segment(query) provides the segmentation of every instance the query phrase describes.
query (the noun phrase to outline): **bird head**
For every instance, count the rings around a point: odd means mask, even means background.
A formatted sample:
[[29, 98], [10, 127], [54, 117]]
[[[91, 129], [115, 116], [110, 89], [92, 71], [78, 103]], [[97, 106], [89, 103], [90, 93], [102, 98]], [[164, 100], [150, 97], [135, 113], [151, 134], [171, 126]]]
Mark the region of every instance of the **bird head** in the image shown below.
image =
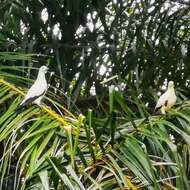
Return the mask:
[[39, 72], [47, 73], [48, 69], [48, 67], [46, 66], [42, 66], [39, 68]]
[[168, 84], [168, 89], [170, 89], [174, 88], [174, 82], [173, 81], [169, 81]]

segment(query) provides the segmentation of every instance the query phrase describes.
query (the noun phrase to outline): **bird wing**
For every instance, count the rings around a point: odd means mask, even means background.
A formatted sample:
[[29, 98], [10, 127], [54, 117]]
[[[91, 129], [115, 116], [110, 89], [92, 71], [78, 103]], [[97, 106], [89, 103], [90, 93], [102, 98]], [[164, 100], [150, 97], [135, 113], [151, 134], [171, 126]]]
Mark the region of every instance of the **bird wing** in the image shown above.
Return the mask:
[[157, 104], [156, 104], [155, 108], [159, 109], [160, 108], [164, 105], [167, 105], [168, 103], [168, 95], [169, 95], [167, 91], [163, 94], [162, 94], [158, 100]]
[[42, 84], [41, 82], [37, 81], [31, 86], [31, 87], [28, 91], [24, 99], [21, 104], [21, 105], [25, 106], [23, 105], [27, 105], [31, 103], [41, 96], [44, 95], [47, 89], [47, 84], [43, 85]]

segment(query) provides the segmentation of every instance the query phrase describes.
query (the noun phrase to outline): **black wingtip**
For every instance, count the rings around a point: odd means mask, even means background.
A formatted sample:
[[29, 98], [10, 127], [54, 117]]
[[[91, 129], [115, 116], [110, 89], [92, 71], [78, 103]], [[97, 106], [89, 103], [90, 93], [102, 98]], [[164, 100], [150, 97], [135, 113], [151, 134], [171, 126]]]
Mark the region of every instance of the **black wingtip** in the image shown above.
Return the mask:
[[158, 107], [155, 107], [154, 112], [154, 113], [158, 112], [158, 111], [161, 107], [162, 106]]

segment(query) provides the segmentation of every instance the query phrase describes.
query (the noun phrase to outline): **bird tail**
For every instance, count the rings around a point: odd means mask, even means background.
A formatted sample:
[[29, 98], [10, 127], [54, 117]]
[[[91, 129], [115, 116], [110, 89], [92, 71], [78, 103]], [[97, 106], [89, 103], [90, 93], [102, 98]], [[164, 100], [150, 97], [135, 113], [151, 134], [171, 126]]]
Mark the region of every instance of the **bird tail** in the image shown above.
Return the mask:
[[37, 96], [34, 96], [27, 99], [24, 99], [21, 103], [17, 109], [16, 107], [16, 113], [18, 114], [23, 111], [26, 107], [32, 103], [44, 94], [46, 92], [43, 92], [43, 93]]
[[18, 106], [15, 111], [17, 115], [18, 114], [21, 113], [26, 107], [26, 105], [22, 104]]

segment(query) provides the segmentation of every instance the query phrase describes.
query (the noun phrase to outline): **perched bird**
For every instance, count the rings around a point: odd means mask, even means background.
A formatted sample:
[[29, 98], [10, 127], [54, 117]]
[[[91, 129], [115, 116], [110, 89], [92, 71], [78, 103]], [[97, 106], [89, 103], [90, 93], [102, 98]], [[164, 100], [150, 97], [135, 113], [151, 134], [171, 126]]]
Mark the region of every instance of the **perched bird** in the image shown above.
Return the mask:
[[20, 106], [21, 107], [19, 108], [24, 107], [32, 103], [35, 104], [40, 105], [41, 103], [41, 101], [45, 94], [48, 88], [48, 86], [45, 76], [46, 72], [47, 74], [48, 69], [49, 68], [45, 66], [41, 66], [39, 69], [38, 75], [36, 81], [34, 83], [28, 91], [23, 101], [21, 102]]
[[176, 99], [177, 99], [174, 88], [174, 83], [173, 81], [169, 81], [167, 91], [163, 94], [162, 94], [158, 100], [158, 101], [155, 107], [155, 111], [158, 111], [156, 110], [161, 109], [161, 113], [164, 114], [166, 113], [166, 111], [170, 110], [172, 106], [176, 103]]

